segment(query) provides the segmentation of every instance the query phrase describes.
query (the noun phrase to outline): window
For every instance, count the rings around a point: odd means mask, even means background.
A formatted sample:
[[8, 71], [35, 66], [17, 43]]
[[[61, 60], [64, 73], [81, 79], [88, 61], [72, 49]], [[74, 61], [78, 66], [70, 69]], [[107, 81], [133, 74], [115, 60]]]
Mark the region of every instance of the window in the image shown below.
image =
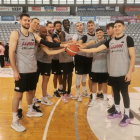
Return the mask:
[[124, 3], [124, 0], [117, 0], [117, 4], [121, 4]]
[[83, 4], [83, 0], [76, 0], [76, 4]]
[[19, 0], [19, 4], [25, 4], [25, 0]]
[[50, 0], [43, 0], [43, 4], [50, 4]]
[[135, 0], [135, 3], [140, 3], [140, 0]]
[[18, 4], [18, 0], [11, 0], [11, 4]]
[[42, 4], [42, 0], [35, 0], [35, 4]]
[[109, 0], [109, 4], [116, 4], [116, 0]]
[[108, 0], [101, 0], [101, 4], [108, 4]]
[[130, 2], [130, 4], [135, 2], [133, 1], [135, 0], [127, 0], [128, 5]]
[[92, 4], [99, 4], [99, 0], [92, 0]]
[[66, 0], [60, 0], [60, 3], [58, 4], [66, 4]]
[[52, 4], [58, 4], [58, 0], [52, 0]]
[[84, 4], [91, 4], [91, 0], [84, 0]]
[[2, 4], [2, 1], [0, 0], [0, 4]]
[[10, 0], [4, 0], [4, 4], [10, 4]]
[[34, 0], [27, 0], [27, 3], [30, 4], [34, 4]]
[[74, 0], [67, 0], [67, 4], [74, 4]]

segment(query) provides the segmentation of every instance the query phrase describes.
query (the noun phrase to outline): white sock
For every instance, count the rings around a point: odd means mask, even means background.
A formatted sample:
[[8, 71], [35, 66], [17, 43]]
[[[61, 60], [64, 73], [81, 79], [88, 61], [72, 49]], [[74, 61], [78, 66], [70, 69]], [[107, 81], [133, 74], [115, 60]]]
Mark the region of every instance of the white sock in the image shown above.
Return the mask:
[[94, 98], [91, 99], [96, 100], [96, 93], [92, 93], [92, 97]]
[[48, 98], [46, 97], [42, 97], [43, 100], [46, 100]]
[[107, 93], [105, 93], [103, 94], [104, 98], [104, 101], [108, 100], [107, 99]]
[[82, 86], [82, 91], [83, 93], [86, 89], [86, 86]]
[[57, 90], [57, 88], [54, 88], [54, 92], [58, 91]]
[[28, 106], [28, 111], [31, 112], [32, 112], [33, 108], [33, 104], [29, 105]]
[[80, 94], [80, 89], [78, 87], [77, 92], [77, 96], [81, 95]]
[[20, 100], [19, 103], [19, 107], [17, 108], [22, 109], [22, 100]]
[[129, 110], [130, 112], [129, 108], [125, 108], [125, 116], [126, 114], [129, 118]]
[[102, 89], [100, 92], [98, 89], [98, 94], [101, 94], [102, 93]]
[[17, 117], [18, 112], [13, 112], [13, 122], [16, 122], [18, 119], [18, 115]]
[[120, 105], [115, 105], [115, 107], [119, 114], [120, 110]]
[[63, 88], [63, 86], [61, 85], [59, 85], [59, 89], [62, 90]]

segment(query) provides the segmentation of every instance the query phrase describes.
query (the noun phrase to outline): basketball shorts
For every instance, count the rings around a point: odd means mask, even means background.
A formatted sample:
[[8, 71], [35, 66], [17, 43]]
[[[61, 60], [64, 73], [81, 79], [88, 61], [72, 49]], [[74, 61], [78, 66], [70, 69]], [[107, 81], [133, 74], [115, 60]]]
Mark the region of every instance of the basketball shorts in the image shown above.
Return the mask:
[[86, 57], [86, 65], [87, 71], [89, 75], [90, 78], [91, 76], [92, 71], [91, 73], [92, 66], [92, 63], [93, 57]]
[[63, 74], [68, 74], [73, 72], [74, 65], [73, 62], [68, 62], [70, 63], [60, 63], [60, 67], [62, 75]]
[[57, 75], [61, 75], [63, 73], [61, 73], [59, 60], [52, 60], [52, 74]]
[[91, 74], [91, 78], [92, 82], [102, 84], [103, 83], [107, 83], [108, 79], [108, 73], [96, 73], [92, 72]]
[[80, 75], [87, 74], [88, 74], [88, 71], [86, 62], [87, 60], [86, 61], [86, 56], [76, 55], [75, 56], [75, 73]]
[[26, 90], [26, 92], [35, 90], [36, 89], [37, 81], [37, 72], [33, 73], [20, 73], [21, 80], [20, 78], [19, 81], [15, 81], [15, 89], [14, 90], [18, 92], [25, 92]]

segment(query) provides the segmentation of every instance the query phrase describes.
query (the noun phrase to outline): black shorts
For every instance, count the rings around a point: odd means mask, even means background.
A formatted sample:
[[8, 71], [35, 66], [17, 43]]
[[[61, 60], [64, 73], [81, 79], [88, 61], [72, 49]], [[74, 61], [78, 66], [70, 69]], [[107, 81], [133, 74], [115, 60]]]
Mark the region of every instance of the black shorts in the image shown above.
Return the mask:
[[52, 60], [52, 74], [57, 75], [61, 75], [63, 73], [61, 73], [59, 60]]
[[113, 85], [119, 84], [121, 86], [126, 86], [130, 85], [131, 81], [127, 82], [125, 82], [125, 76], [115, 77], [113, 77], [109, 76], [108, 81], [108, 82], [110, 86], [115, 86]]
[[86, 56], [76, 55], [75, 56], [75, 73], [80, 75], [87, 74], [88, 74], [88, 71], [86, 61]]
[[37, 81], [37, 72], [33, 73], [24, 73], [26, 74], [20, 73], [21, 80], [20, 78], [19, 81], [15, 81], [15, 89], [14, 90], [18, 92], [23, 92], [28, 91], [26, 92], [31, 91], [32, 91], [36, 89]]
[[91, 76], [92, 71], [91, 73], [92, 63], [93, 57], [86, 57], [86, 65], [87, 71], [89, 75], [90, 78]]
[[39, 75], [42, 74], [40, 75], [50, 76], [52, 68], [52, 64], [50, 63], [42, 63], [38, 61], [37, 62], [38, 70], [37, 71]]
[[96, 73], [92, 72], [91, 75], [92, 75], [91, 78], [92, 82], [102, 84], [103, 83], [107, 83], [108, 79], [108, 73]]
[[64, 74], [72, 73], [73, 71], [74, 66], [73, 62], [68, 62], [70, 63], [60, 63], [60, 65], [61, 73]]

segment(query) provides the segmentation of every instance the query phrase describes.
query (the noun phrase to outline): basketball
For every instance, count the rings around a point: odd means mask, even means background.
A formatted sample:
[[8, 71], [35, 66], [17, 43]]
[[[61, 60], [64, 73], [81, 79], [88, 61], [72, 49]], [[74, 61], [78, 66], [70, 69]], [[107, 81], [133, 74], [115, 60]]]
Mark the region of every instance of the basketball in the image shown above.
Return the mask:
[[71, 44], [73, 45], [70, 45], [67, 49], [67, 51], [68, 55], [73, 56], [75, 56], [78, 52], [79, 49], [78, 49], [77, 45]]

